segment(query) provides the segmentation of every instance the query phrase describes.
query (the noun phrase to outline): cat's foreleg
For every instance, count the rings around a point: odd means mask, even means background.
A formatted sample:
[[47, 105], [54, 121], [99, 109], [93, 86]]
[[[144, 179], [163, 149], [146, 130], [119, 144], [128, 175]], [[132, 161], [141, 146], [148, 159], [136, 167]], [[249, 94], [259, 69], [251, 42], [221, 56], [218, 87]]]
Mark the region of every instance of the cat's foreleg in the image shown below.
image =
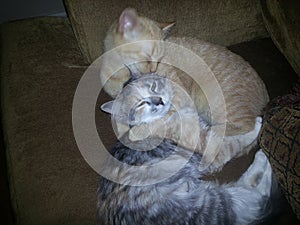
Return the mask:
[[[262, 124], [262, 120], [261, 116], [256, 118], [255, 126], [253, 130], [247, 133], [239, 135], [231, 136], [227, 136], [221, 137], [216, 134], [211, 134], [216, 141], [221, 141], [221, 146], [214, 146], [208, 149], [205, 149], [201, 163], [200, 170], [208, 169], [212, 172], [220, 169], [228, 162], [233, 158], [243, 154], [248, 153], [251, 148], [256, 145], [257, 138], [261, 128]], [[209, 147], [212, 145], [206, 145]]]
[[163, 121], [164, 120], [156, 120], [151, 123], [143, 123], [140, 125], [132, 127], [129, 131], [129, 137], [130, 141], [140, 141], [150, 137], [156, 137], [165, 138], [166, 136], [166, 127]]
[[261, 149], [256, 154], [253, 162], [247, 170], [242, 176], [234, 185], [235, 186], [228, 191], [232, 194], [233, 208], [236, 214], [239, 215], [238, 218], [237, 224], [249, 224], [250, 222], [257, 221], [257, 223], [260, 223], [273, 213], [278, 211], [271, 202], [273, 198], [279, 199], [280, 193], [276, 179], [274, 180], [272, 169], [270, 164], [266, 156]]
[[262, 151], [263, 150], [259, 150], [256, 154], [253, 162], [247, 170], [241, 177], [237, 182], [237, 185], [257, 188], [257, 189], [261, 194], [265, 196], [269, 196], [270, 194], [270, 190], [272, 179], [272, 171], [271, 166], [266, 156]]
[[201, 128], [199, 128], [199, 124], [197, 122], [199, 119], [197, 111], [192, 108], [187, 107], [177, 110], [173, 109], [165, 116], [150, 123], [144, 123], [138, 126], [132, 127], [129, 132], [129, 139], [132, 141], [136, 141], [143, 140], [149, 137], [158, 137], [164, 139], [170, 139], [179, 145], [183, 147], [192, 151], [196, 150], [198, 147], [200, 136]]

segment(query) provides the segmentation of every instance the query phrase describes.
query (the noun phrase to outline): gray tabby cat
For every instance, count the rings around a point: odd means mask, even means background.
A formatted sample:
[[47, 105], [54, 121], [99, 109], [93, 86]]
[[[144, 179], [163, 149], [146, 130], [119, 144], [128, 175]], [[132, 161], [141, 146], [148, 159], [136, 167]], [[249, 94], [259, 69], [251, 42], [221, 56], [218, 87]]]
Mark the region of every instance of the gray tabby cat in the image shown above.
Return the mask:
[[[107, 160], [103, 168], [103, 172], [111, 173], [114, 178], [119, 180], [118, 184], [101, 176], [98, 194], [98, 212], [99, 224], [104, 225], [226, 225], [239, 225], [256, 224], [264, 220], [271, 215], [273, 210], [270, 198], [278, 195], [276, 183], [271, 192], [272, 180], [272, 171], [269, 162], [262, 151], [257, 152], [253, 163], [236, 183], [220, 185], [210, 181], [201, 180], [206, 171], [199, 172], [198, 168], [201, 157], [197, 152], [190, 157], [190, 151], [179, 147], [172, 141], [164, 140], [156, 147], [149, 151], [143, 151], [148, 142], [144, 140], [134, 144], [136, 151], [120, 142], [116, 143], [110, 152], [113, 157], [121, 162], [126, 163], [129, 167], [120, 166], [116, 168], [112, 159]], [[127, 185], [129, 181], [138, 184], [148, 179], [154, 179], [169, 169], [169, 166], [162, 167], [148, 177], [136, 173], [136, 167], [156, 166], [156, 163], [161, 161], [169, 165], [186, 163], [184, 167], [168, 178], [159, 182], [147, 185]], [[176, 155], [175, 159], [169, 156]]]
[[[128, 131], [130, 140], [142, 140], [150, 136], [170, 139], [181, 146], [198, 152], [204, 155], [202, 160], [202, 164], [205, 169], [208, 165], [211, 170], [215, 170], [220, 168], [233, 157], [245, 152], [244, 146], [250, 146], [254, 144], [261, 127], [261, 119], [259, 116], [256, 120], [255, 128], [247, 133], [239, 135], [221, 137], [216, 133], [211, 125], [199, 114], [192, 100], [186, 92], [175, 83], [165, 77], [159, 76], [155, 73], [141, 74], [131, 68], [131, 77], [129, 81], [125, 83], [124, 87], [120, 95], [113, 101], [104, 104], [100, 107], [104, 112], [111, 113], [116, 125], [116, 131], [119, 138]], [[222, 147], [216, 146], [219, 140]]]

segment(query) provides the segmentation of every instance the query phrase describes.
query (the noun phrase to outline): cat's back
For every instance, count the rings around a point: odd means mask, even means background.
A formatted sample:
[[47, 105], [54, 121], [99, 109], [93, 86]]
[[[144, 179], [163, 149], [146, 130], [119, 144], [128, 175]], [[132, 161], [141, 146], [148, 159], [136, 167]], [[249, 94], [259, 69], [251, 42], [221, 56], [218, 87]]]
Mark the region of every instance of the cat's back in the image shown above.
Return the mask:
[[[201, 180], [202, 174], [198, 169], [199, 163], [202, 157], [197, 153], [193, 154], [188, 150], [181, 148], [171, 141], [163, 140], [158, 146], [149, 151], [140, 151], [145, 147], [146, 143], [135, 143], [134, 148], [140, 150], [135, 150], [127, 146], [120, 142], [116, 144], [110, 153], [119, 161], [136, 168], [119, 167], [115, 168], [109, 160], [104, 164], [104, 169], [116, 174], [114, 177], [120, 177], [122, 182], [116, 183], [105, 178], [100, 178], [100, 183], [98, 197], [98, 214], [100, 223], [110, 225], [116, 224], [125, 225], [139, 225], [143, 224], [154, 225], [182, 225], [209, 224], [216, 225], [223, 221], [221, 224], [233, 224], [235, 217], [230, 205], [231, 201], [226, 191], [222, 190], [218, 187], [212, 187]], [[148, 185], [126, 185], [126, 181], [140, 181], [147, 178], [143, 176], [139, 176], [136, 172], [138, 166], [148, 166], [157, 164], [161, 160], [166, 161], [166, 166], [159, 168], [167, 170], [171, 166], [178, 163], [178, 160], [184, 162], [183, 167], [178, 171], [173, 173], [171, 176]], [[149, 177], [158, 178], [162, 171], [158, 171], [157, 175], [150, 173]], [[222, 198], [222, 205], [217, 199]]]
[[[170, 37], [168, 41], [189, 49], [203, 60], [208, 67], [203, 71], [199, 71], [200, 75], [208, 74], [211, 76], [210, 80], [216, 79], [223, 93], [226, 106], [227, 116], [229, 127], [231, 123], [233, 134], [235, 134], [235, 130], [234, 125], [239, 130], [241, 126], [245, 132], [253, 129], [255, 118], [262, 113], [262, 110], [269, 100], [268, 94], [265, 85], [254, 69], [243, 58], [228, 50], [227, 48], [203, 41], [198, 39], [186, 37]], [[191, 95], [197, 95], [198, 91], [195, 91], [195, 82], [190, 82]], [[197, 96], [192, 96], [193, 99], [197, 99]], [[208, 69], [213, 73], [208, 73]], [[188, 80], [185, 76], [185, 81]]]
[[[182, 195], [182, 201], [185, 201], [187, 193], [182, 186], [186, 183], [195, 189], [200, 186], [199, 173], [196, 169], [196, 165], [189, 164], [178, 174], [171, 178], [152, 184], [150, 177], [159, 178], [160, 171], [152, 173], [147, 177], [138, 174], [138, 166], [148, 167], [159, 162], [161, 160], [167, 160], [174, 152], [176, 148], [176, 144], [165, 140], [152, 150], [147, 151], [141, 150], [153, 143], [147, 141], [143, 142], [130, 143], [129, 147], [120, 142], [116, 143], [110, 153], [113, 157], [121, 162], [131, 166], [132, 167], [123, 167], [115, 168], [110, 161], [106, 161], [104, 169], [110, 171], [119, 170], [114, 176], [119, 178], [119, 183], [113, 182], [105, 178], [100, 178], [100, 182], [98, 200], [98, 215], [101, 223], [109, 225], [112, 224], [129, 224], [133, 225], [148, 224], [160, 224], [165, 225], [170, 224], [179, 225], [186, 224], [186, 213], [188, 208], [186, 204], [181, 207], [176, 208], [173, 202], [178, 202], [177, 195]], [[199, 158], [192, 158], [193, 164], [198, 163]], [[132, 185], [126, 185], [127, 181], [136, 183]], [[139, 182], [150, 182], [150, 184], [142, 184]], [[173, 214], [173, 209], [178, 212]]]

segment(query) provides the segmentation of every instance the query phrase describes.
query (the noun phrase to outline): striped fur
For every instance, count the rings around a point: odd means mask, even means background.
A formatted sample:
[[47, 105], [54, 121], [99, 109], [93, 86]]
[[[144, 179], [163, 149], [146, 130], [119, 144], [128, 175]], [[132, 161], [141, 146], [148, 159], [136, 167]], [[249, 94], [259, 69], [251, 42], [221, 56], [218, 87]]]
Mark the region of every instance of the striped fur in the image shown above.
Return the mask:
[[[119, 180], [118, 184], [103, 177], [100, 178], [100, 182], [98, 196], [98, 212], [99, 224], [104, 225], [215, 225], [238, 225], [257, 224], [262, 221], [272, 213], [272, 205], [270, 205], [272, 174], [271, 167], [264, 153], [260, 151], [256, 154], [254, 162], [240, 179], [235, 183], [223, 185], [219, 185], [214, 182], [201, 180], [205, 173], [198, 170], [201, 154], [195, 153], [190, 157], [189, 151], [179, 147], [173, 142], [168, 140], [163, 140], [158, 146], [148, 151], [141, 150], [147, 142], [143, 141], [139, 143], [135, 143], [134, 150], [125, 146], [122, 142], [118, 142], [110, 152], [113, 157], [123, 163], [129, 165], [129, 167], [124, 167], [120, 163], [118, 167], [114, 167], [115, 163], [109, 160], [103, 165], [103, 172], [110, 173], [115, 178]], [[147, 185], [147, 179], [150, 179], [165, 171], [158, 170], [146, 177], [138, 173], [139, 166], [149, 166], [154, 165], [163, 160], [166, 164], [170, 163], [175, 166], [184, 163], [182, 168], [164, 180]], [[127, 185], [126, 181], [136, 182], [136, 185]], [[175, 161], [170, 155], [177, 155]], [[161, 167], [162, 170], [167, 170], [169, 167]]]

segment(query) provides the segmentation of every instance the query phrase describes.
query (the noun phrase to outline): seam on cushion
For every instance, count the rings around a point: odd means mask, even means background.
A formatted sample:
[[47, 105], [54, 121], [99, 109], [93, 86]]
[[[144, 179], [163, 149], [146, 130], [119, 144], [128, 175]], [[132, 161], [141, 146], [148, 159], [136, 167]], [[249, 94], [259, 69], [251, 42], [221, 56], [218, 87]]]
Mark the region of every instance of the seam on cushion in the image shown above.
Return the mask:
[[[85, 63], [90, 63], [92, 62], [89, 48], [85, 31], [80, 27], [84, 27], [79, 16], [79, 18], [74, 15], [74, 13], [76, 13], [74, 9], [75, 8], [72, 4], [72, 1], [70, 0], [64, 0], [65, 7], [67, 12], [68, 18], [70, 22], [72, 29], [77, 41], [77, 45], [79, 46], [80, 50], [81, 51], [85, 61]], [[79, 8], [80, 11], [80, 7], [76, 7]], [[84, 36], [84, 38], [81, 37]]]

